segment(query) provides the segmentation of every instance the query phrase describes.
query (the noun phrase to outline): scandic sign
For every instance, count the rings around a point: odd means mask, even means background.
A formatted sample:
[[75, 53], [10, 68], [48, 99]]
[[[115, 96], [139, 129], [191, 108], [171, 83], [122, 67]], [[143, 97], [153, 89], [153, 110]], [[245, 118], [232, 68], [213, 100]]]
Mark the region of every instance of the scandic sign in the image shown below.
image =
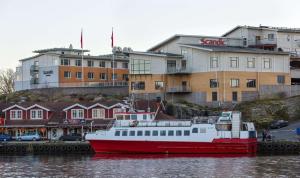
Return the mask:
[[219, 46], [224, 46], [225, 44], [224, 40], [220, 39], [216, 40], [208, 39], [204, 39], [204, 38], [200, 40], [200, 42], [202, 45], [206, 45]]

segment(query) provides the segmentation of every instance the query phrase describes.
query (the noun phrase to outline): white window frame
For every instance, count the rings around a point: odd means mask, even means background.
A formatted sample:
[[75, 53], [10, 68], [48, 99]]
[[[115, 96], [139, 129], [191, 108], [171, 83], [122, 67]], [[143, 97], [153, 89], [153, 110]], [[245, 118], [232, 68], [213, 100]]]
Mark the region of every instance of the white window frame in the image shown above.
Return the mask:
[[[82, 79], [82, 72], [78, 72], [76, 72], [76, 79]], [[78, 74], [80, 73], [81, 74], [79, 78], [78, 75]]]
[[[71, 119], [84, 119], [84, 109], [71, 109]], [[82, 116], [79, 115], [83, 114], [82, 115]]]
[[230, 86], [233, 88], [238, 88], [240, 85], [240, 80], [238, 79], [230, 79]]
[[[100, 73], [100, 80], [107, 80], [107, 74], [106, 73]], [[102, 79], [103, 75], [102, 74], [104, 74], [104, 79], [103, 77]]]
[[[22, 110], [10, 110], [10, 119], [13, 120], [22, 120], [22, 114], [23, 116]], [[21, 117], [17, 117], [15, 116], [19, 116], [18, 114], [20, 113], [20, 116]], [[14, 114], [15, 117], [11, 117], [14, 115], [12, 113], [16, 113]]]
[[218, 68], [219, 66], [219, 62], [218, 57], [210, 57], [210, 68]]
[[[255, 68], [255, 64], [256, 58], [252, 57], [254, 58], [247, 58], [247, 68]], [[251, 65], [250, 66], [250, 64], [251, 64]]]
[[34, 109], [30, 110], [30, 119], [43, 119], [43, 110], [41, 109]]
[[230, 67], [233, 68], [238, 68], [239, 66], [239, 58], [237, 57], [230, 57]]
[[[65, 78], [71, 78], [71, 71], [65, 71], [64, 72], [64, 78]], [[67, 77], [65, 76], [65, 72], [69, 73], [68, 74], [68, 76]]]
[[105, 109], [101, 108], [102, 109], [97, 108], [99, 109], [92, 109], [92, 118], [95, 119], [104, 119], [105, 117]]
[[[263, 65], [264, 69], [271, 69], [272, 68], [272, 64], [271, 60], [272, 62], [271, 58], [264, 58], [263, 61]], [[265, 65], [268, 64], [268, 66]]]

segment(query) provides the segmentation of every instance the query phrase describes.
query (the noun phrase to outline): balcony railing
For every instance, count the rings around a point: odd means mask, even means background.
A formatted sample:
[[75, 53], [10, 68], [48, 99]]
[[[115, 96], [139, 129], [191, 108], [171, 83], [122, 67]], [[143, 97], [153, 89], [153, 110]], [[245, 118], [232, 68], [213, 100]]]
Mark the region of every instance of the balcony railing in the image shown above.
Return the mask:
[[255, 45], [268, 45], [266, 44], [271, 45], [276, 45], [277, 44], [277, 40], [275, 39], [263, 39], [259, 40], [255, 40]]
[[188, 86], [171, 86], [173, 87], [168, 87], [167, 89], [167, 93], [188, 93], [192, 92], [191, 88]]
[[167, 68], [167, 74], [190, 74], [191, 72], [192, 71], [188, 68]]

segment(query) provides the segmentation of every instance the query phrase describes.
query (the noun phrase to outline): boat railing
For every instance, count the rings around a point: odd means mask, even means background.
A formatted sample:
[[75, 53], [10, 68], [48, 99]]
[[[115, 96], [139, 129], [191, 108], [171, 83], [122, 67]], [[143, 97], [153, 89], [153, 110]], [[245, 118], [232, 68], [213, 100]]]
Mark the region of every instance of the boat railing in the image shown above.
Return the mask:
[[193, 124], [192, 123], [191, 121], [177, 121], [179, 122], [173, 121], [150, 121], [152, 122], [146, 121], [135, 121], [131, 122], [116, 122], [114, 123], [114, 127], [189, 127]]
[[106, 129], [107, 130], [108, 130], [112, 127], [114, 126], [115, 120], [112, 120], [107, 124]]

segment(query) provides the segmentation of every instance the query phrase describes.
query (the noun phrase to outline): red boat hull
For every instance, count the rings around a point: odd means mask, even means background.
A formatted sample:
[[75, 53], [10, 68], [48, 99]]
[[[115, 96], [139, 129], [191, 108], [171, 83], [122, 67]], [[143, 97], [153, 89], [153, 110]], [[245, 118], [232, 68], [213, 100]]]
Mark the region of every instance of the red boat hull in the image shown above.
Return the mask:
[[183, 142], [151, 141], [127, 141], [105, 140], [89, 140], [92, 147], [96, 153], [155, 153], [194, 154], [251, 154], [256, 153], [257, 149], [257, 139], [214, 139], [213, 142]]

